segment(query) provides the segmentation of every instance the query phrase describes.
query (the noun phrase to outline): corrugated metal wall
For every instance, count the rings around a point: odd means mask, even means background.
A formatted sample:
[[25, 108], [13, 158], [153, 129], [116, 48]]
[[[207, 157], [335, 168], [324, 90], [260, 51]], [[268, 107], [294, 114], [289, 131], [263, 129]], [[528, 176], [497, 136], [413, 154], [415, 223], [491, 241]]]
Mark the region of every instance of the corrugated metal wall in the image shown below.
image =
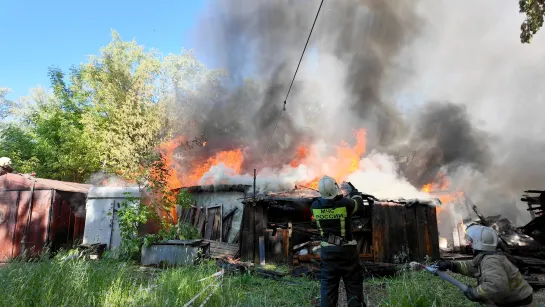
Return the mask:
[[[76, 229], [75, 224], [78, 219], [78, 225], [84, 223], [81, 218], [76, 218], [69, 203], [65, 201], [53, 190], [36, 190], [32, 191], [0, 191], [0, 262], [4, 262], [22, 254], [24, 250], [31, 254], [39, 254], [48, 243], [55, 251], [66, 244], [70, 244], [77, 238], [83, 235], [83, 230], [80, 226]], [[31, 192], [33, 196], [32, 205], [30, 201]]]
[[12, 257], [12, 253], [14, 236], [16, 220], [17, 210], [17, 201], [19, 194], [17, 191], [8, 191], [4, 192], [0, 192], [0, 262], [4, 262]]

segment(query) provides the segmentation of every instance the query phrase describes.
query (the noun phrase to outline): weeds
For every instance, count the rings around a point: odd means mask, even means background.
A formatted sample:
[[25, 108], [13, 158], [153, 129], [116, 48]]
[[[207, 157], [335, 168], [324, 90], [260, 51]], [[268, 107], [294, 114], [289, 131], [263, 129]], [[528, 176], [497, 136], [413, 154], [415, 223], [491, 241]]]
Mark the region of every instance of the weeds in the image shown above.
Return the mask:
[[[376, 305], [387, 307], [393, 306], [408, 307], [414, 307], [443, 306], [447, 307], [470, 306], [480, 306], [471, 302], [454, 286], [427, 272], [423, 271], [418, 272], [404, 271], [401, 275], [395, 278], [385, 279], [374, 279], [369, 281], [367, 288], [369, 292], [375, 290], [372, 299]], [[456, 278], [468, 284], [475, 285], [475, 280], [458, 274], [456, 274]]]
[[[207, 262], [197, 265], [163, 270], [147, 268], [143, 269], [131, 264], [112, 259], [105, 259], [98, 261], [88, 261], [72, 259], [68, 256], [71, 252], [59, 253], [53, 258], [42, 257], [31, 262], [13, 262], [0, 269], [0, 288], [1, 306], [181, 306], [215, 280], [209, 279], [202, 282], [197, 281], [218, 271], [215, 263]], [[312, 299], [319, 296], [319, 282], [310, 279], [285, 277], [278, 281], [258, 277], [247, 272], [241, 275], [226, 275], [223, 280], [222, 287], [215, 292], [207, 303], [207, 306], [311, 306]], [[458, 289], [444, 281], [426, 272], [415, 272], [406, 270], [394, 278], [378, 278], [365, 281], [365, 293], [369, 300], [371, 306], [450, 306], [479, 306], [468, 301]], [[268, 265], [264, 269], [287, 272], [288, 267]], [[210, 287], [194, 304], [198, 307], [214, 287]], [[474, 285], [474, 280], [457, 274], [457, 279]]]
[[[214, 280], [196, 282], [201, 278], [209, 276], [218, 270], [214, 263], [165, 270], [151, 269], [142, 270], [135, 266], [122, 262], [110, 260], [90, 261], [53, 259], [30, 263], [11, 263], [6, 267], [0, 269], [0, 297], [2, 297], [2, 306], [181, 306]], [[226, 276], [221, 289], [216, 292], [207, 303], [208, 306], [310, 306], [310, 300], [318, 293], [318, 282], [300, 278], [294, 279], [286, 278], [279, 282], [246, 274], [235, 276]], [[196, 302], [197, 307], [208, 293], [204, 293]]]

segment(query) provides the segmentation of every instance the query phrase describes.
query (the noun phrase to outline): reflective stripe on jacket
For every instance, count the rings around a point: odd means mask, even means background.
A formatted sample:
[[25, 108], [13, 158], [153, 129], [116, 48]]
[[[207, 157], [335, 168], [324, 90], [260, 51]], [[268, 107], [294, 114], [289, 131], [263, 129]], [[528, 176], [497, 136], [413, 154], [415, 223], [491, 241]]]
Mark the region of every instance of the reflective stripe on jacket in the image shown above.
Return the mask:
[[490, 301], [504, 304], [519, 301], [524, 299], [531, 295], [533, 291], [530, 285], [523, 278], [519, 270], [501, 253], [482, 253], [476, 256], [473, 260], [454, 263], [454, 271], [467, 276], [477, 278], [478, 282], [478, 286], [474, 290], [477, 295], [485, 298]]
[[[350, 243], [348, 244], [353, 244], [352, 221], [353, 214], [363, 210], [363, 201], [361, 196], [350, 198], [343, 198], [341, 195], [333, 199], [329, 199], [319, 198], [312, 204], [311, 209], [321, 235], [323, 239], [327, 237], [330, 233], [343, 238]], [[327, 245], [324, 241], [322, 245]]]

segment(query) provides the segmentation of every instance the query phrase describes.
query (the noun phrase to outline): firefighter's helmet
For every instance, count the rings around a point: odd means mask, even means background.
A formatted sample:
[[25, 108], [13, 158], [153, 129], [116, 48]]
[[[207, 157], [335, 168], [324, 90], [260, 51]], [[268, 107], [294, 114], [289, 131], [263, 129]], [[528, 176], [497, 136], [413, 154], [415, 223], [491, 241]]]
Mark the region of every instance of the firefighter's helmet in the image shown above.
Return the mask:
[[470, 225], [466, 230], [466, 239], [470, 242], [473, 249], [477, 251], [495, 251], [497, 247], [498, 243], [498, 236], [496, 232], [493, 228], [480, 225]]
[[319, 184], [319, 191], [321, 195], [322, 198], [327, 199], [332, 199], [334, 198], [341, 193], [340, 189], [335, 179], [331, 177], [327, 176], [324, 176], [320, 179]]

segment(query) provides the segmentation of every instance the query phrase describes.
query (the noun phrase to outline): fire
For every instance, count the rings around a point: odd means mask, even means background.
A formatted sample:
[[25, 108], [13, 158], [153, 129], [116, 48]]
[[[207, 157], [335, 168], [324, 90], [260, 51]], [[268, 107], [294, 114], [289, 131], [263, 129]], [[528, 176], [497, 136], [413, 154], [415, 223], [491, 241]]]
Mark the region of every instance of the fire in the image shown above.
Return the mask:
[[326, 174], [333, 177], [339, 182], [347, 179], [349, 175], [359, 169], [360, 162], [366, 151], [366, 133], [365, 129], [361, 129], [354, 132], [355, 145], [351, 146], [345, 141], [341, 141], [336, 148], [336, 154], [328, 157], [322, 157], [319, 153], [318, 149], [314, 146], [310, 148], [303, 146], [299, 148], [295, 158], [289, 163], [293, 168], [301, 164], [305, 164], [313, 173], [313, 178], [306, 182], [299, 182], [299, 184], [318, 190], [318, 184], [320, 177]]
[[167, 168], [168, 168], [169, 178], [168, 185], [169, 183], [169, 188], [173, 189], [182, 186], [182, 181], [179, 177], [175, 168], [174, 154], [174, 150], [181, 145], [185, 138], [182, 136], [178, 136], [171, 140], [160, 145], [158, 150], [163, 154], [165, 161], [164, 161]]
[[211, 167], [224, 163], [223, 164], [227, 167], [233, 171], [234, 175], [239, 174], [241, 170], [242, 164], [244, 160], [243, 154], [241, 149], [231, 150], [221, 151], [209, 158], [205, 161], [201, 163], [196, 163], [193, 165], [193, 169], [188, 177], [185, 181], [185, 185], [194, 185], [198, 184], [203, 175], [210, 170]]
[[[435, 196], [440, 199], [440, 201], [444, 204], [452, 203], [453, 202], [463, 195], [463, 193], [459, 191], [449, 191], [451, 183], [444, 173], [439, 173], [436, 179], [432, 182], [426, 184], [422, 186], [421, 191]], [[437, 213], [441, 212], [441, 207], [437, 207]]]
[[[366, 132], [363, 128], [354, 132], [354, 140], [350, 141], [355, 145], [351, 146], [347, 141], [341, 141], [335, 148], [334, 154], [327, 156], [322, 155], [316, 146], [301, 145], [297, 150], [294, 158], [289, 162], [289, 166], [294, 168], [304, 165], [308, 171], [308, 179], [297, 183], [317, 190], [319, 178], [326, 174], [333, 177], [339, 181], [346, 180], [350, 174], [359, 169], [359, 164], [366, 150]], [[192, 161], [188, 161], [185, 165], [181, 165], [174, 157], [174, 151], [184, 142], [185, 138], [180, 136], [162, 144], [159, 148], [160, 152], [164, 155], [166, 166], [169, 170], [170, 178], [169, 186], [173, 189], [181, 187], [202, 184], [201, 180], [206, 173], [213, 167], [222, 164], [232, 171], [232, 175], [241, 175], [244, 158], [243, 150], [239, 148], [226, 150], [218, 152], [211, 156], [196, 158]], [[202, 142], [202, 147], [207, 146], [206, 142]], [[218, 182], [207, 182], [204, 184], [212, 184]]]
[[303, 160], [308, 157], [309, 153], [309, 149], [308, 148], [304, 146], [300, 146], [297, 150], [296, 157], [289, 163], [292, 167], [296, 167], [300, 165]]

